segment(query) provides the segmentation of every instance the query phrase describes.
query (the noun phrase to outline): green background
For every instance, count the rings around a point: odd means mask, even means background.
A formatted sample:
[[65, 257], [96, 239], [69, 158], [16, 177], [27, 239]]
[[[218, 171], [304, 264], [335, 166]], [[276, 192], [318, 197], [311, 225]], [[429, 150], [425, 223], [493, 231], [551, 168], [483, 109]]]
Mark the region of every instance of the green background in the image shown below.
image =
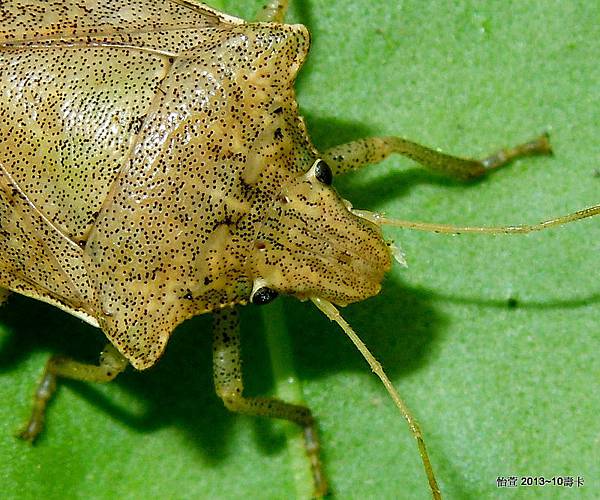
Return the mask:
[[[295, 3], [288, 19], [309, 25], [313, 36], [312, 52], [298, 83], [298, 98], [316, 146], [323, 147], [369, 135], [398, 134], [451, 153], [477, 156], [549, 130], [555, 151], [555, 158], [525, 159], [481, 182], [466, 186], [434, 177], [399, 156], [333, 184], [357, 207], [381, 210], [405, 219], [481, 225], [534, 222], [600, 202], [600, 64], [600, 3], [583, 1], [456, 2], [315, 0]], [[530, 236], [447, 236], [389, 229], [385, 233], [406, 251], [409, 269], [394, 268], [379, 296], [342, 311], [382, 363], [422, 425], [442, 490], [448, 498], [598, 498], [600, 453], [598, 328], [600, 225], [600, 218]], [[0, 312], [0, 486], [3, 498], [282, 498], [294, 496], [295, 487], [285, 435], [279, 423], [228, 414], [212, 391], [210, 357], [210, 317], [198, 317], [178, 328], [160, 365], [145, 373], [128, 372], [106, 387], [65, 382], [51, 407], [46, 432], [34, 448], [13, 438], [28, 414], [33, 389], [49, 353], [58, 352], [93, 361], [104, 342], [100, 332], [51, 307], [15, 296]], [[336, 498], [428, 498], [428, 489], [413, 439], [380, 384], [343, 334], [308, 304], [284, 300], [297, 375], [303, 382], [305, 399], [319, 418], [326, 466]], [[264, 395], [274, 389], [259, 309], [247, 307], [242, 316], [248, 391]], [[580, 476], [586, 481], [583, 489], [550, 487], [497, 489], [496, 477], [509, 475]], [[250, 19], [260, 2], [224, 1], [226, 12]]]

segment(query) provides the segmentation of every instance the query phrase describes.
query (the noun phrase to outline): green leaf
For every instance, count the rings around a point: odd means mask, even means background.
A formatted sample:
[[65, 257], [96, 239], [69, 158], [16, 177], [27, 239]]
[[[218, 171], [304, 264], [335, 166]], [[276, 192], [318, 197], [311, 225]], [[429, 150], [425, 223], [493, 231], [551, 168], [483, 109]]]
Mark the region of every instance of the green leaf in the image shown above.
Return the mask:
[[[533, 223], [600, 202], [600, 85], [600, 4], [582, 1], [494, 2], [358, 2], [331, 0], [293, 4], [289, 21], [308, 24], [312, 33], [312, 52], [298, 83], [298, 98], [316, 146], [323, 148], [367, 135], [398, 134], [449, 153], [479, 156], [549, 130], [556, 156], [524, 159], [478, 183], [465, 186], [430, 175], [405, 158], [394, 157], [333, 184], [355, 207], [378, 210], [406, 219], [476, 225]], [[503, 497], [598, 498], [598, 414], [600, 410], [597, 255], [600, 250], [600, 220], [591, 220], [529, 236], [447, 236], [389, 229], [385, 233], [405, 250], [410, 267], [390, 273], [379, 296], [341, 311], [378, 358], [420, 422], [443, 493], [453, 499]], [[3, 498], [287, 498], [296, 492], [285, 433], [280, 423], [229, 414], [214, 394], [211, 379], [210, 317], [193, 318], [177, 330], [160, 365], [142, 374], [130, 370], [106, 387], [64, 382], [50, 408], [45, 434], [33, 448], [13, 437], [27, 417], [35, 384], [49, 353], [62, 353], [93, 361], [103, 345], [102, 333], [47, 305], [14, 296], [1, 311], [0, 375], [0, 480]], [[384, 390], [347, 339], [309, 303], [283, 302], [298, 376], [302, 381], [305, 399], [319, 420], [325, 465], [335, 498], [428, 498], [429, 492], [415, 443]], [[251, 394], [272, 394], [274, 387], [260, 314], [249, 306], [243, 313], [246, 385]], [[539, 486], [498, 489], [497, 476], [582, 477], [584, 487]], [[260, 3], [227, 0], [227, 13], [251, 18]]]

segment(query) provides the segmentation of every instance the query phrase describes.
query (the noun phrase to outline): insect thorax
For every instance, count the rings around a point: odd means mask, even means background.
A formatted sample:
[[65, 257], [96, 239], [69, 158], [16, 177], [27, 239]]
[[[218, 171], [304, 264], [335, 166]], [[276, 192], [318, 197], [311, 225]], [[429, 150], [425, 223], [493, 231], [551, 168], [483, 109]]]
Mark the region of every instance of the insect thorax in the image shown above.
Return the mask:
[[94, 272], [98, 294], [96, 306], [101, 326], [121, 349], [140, 366], [148, 365], [158, 356], [174, 326], [188, 317], [220, 307], [246, 301], [250, 294], [254, 277], [249, 272], [248, 258], [268, 208], [289, 179], [309, 169], [316, 156], [298, 114], [293, 88], [293, 82], [308, 50], [308, 36], [304, 28], [285, 26], [257, 26], [213, 31], [202, 51], [194, 49], [172, 60], [170, 69], [161, 82], [154, 102], [143, 123], [132, 157], [118, 180], [112, 197], [102, 210], [85, 248]]

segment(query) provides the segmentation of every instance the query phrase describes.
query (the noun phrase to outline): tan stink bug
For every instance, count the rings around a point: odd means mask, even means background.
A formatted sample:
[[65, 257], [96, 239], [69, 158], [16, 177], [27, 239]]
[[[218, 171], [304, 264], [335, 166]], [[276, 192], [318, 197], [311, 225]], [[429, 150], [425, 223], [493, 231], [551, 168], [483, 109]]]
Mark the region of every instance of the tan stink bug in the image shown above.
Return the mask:
[[[78, 425], [78, 426], [84, 434], [91, 433], [93, 432], [92, 441], [98, 442], [99, 440], [101, 443], [102, 449], [104, 449], [108, 452], [107, 456], [111, 458], [111, 462], [116, 462], [117, 470], [120, 470], [119, 474], [110, 473], [110, 469], [105, 469], [106, 477], [111, 477], [111, 483], [114, 478], [121, 478], [124, 472], [129, 473], [129, 467], [127, 467], [125, 463], [124, 458], [129, 456], [128, 454], [131, 450], [127, 449], [127, 454], [119, 455], [126, 446], [119, 440], [113, 441], [113, 437], [109, 432], [105, 432], [99, 431], [99, 429], [95, 427], [92, 429], [85, 430], [80, 427], [86, 427], [82, 424]], [[389, 423], [388, 425], [381, 428], [386, 432], [376, 433], [376, 435], [380, 435], [385, 434], [385, 437], [384, 441], [389, 449], [392, 449], [394, 452], [391, 456], [388, 451], [388, 457], [392, 457], [394, 459], [390, 458], [397, 468], [397, 458], [398, 446], [395, 440], [394, 432], [390, 432], [391, 426]], [[62, 456], [68, 456], [69, 458], [65, 460], [72, 465], [69, 467], [63, 467], [61, 470], [61, 474], [66, 477], [64, 480], [65, 484], [69, 484], [69, 471], [73, 470], [74, 464], [79, 464], [79, 461], [77, 459], [73, 459], [72, 455], [74, 452], [73, 448], [73, 444], [72, 444], [66, 448], [67, 449], [63, 448]], [[154, 473], [151, 472], [151, 469], [144, 469], [142, 474], [140, 476], [150, 480], [153, 488], [155, 485], [154, 478], [160, 476], [167, 475], [171, 474], [171, 470], [167, 471], [163, 471], [159, 469]], [[159, 447], [159, 451], [155, 451], [152, 455], [152, 460], [138, 460], [138, 462], [142, 464], [146, 467], [152, 467], [151, 462], [155, 464], [160, 464], [163, 459], [161, 455], [163, 449]], [[381, 483], [384, 483], [388, 480], [382, 480], [379, 474], [383, 467], [381, 463], [382, 456], [380, 454], [377, 461], [375, 458], [371, 459], [375, 464], [375, 471], [370, 477], [372, 478], [371, 481], [381, 481]], [[510, 298], [513, 298], [513, 295], [516, 295], [516, 299], [522, 301], [524, 305], [523, 304], [523, 309], [527, 310], [527, 300], [523, 299], [522, 295], [519, 293], [521, 284], [521, 280], [517, 283], [511, 283], [514, 288], [508, 291], [511, 293]], [[367, 461], [371, 460], [366, 458], [362, 449], [356, 451], [353, 455], [353, 462], [351, 463], [356, 463], [359, 469], [362, 469], [364, 462], [369, 462]], [[353, 493], [357, 495], [361, 495], [355, 489], [364, 486], [358, 483], [364, 480], [359, 476], [355, 476], [351, 487], [352, 489], [346, 494]], [[385, 37], [380, 33], [381, 28], [378, 24], [377, 27], [378, 29], [373, 28], [370, 32], [367, 30], [365, 31], [372, 36], [374, 40], [378, 37], [383, 37], [381, 39], [385, 40]], [[479, 14], [478, 15], [484, 16], [480, 18], [475, 17], [473, 22], [477, 25], [478, 23], [485, 27], [486, 23], [491, 22], [485, 18], [485, 15]], [[326, 396], [330, 399], [340, 400], [340, 394], [336, 392], [335, 393], [330, 391], [329, 392], [323, 391]], [[402, 474], [402, 481], [400, 482], [398, 487], [403, 486], [401, 487], [411, 489], [406, 483], [411, 480], [405, 476], [407, 475]], [[370, 488], [364, 491], [374, 491], [371, 489], [377, 486], [377, 491], [381, 493], [383, 490], [379, 489], [380, 484], [375, 485], [372, 483], [370, 484], [365, 482], [366, 488]], [[470, 251], [470, 248], [473, 244], [471, 239], [468, 240], [468, 243], [461, 243], [454, 239], [453, 243], [456, 245], [464, 245], [466, 249], [468, 246]], [[215, 426], [211, 427], [209, 423], [207, 426], [210, 429], [205, 431], [205, 436], [207, 436], [205, 439], [210, 441], [210, 438], [208, 436], [211, 436], [214, 428], [219, 426]], [[133, 449], [138, 449], [142, 448], [142, 452], [141, 456], [144, 457], [149, 453], [143, 453], [143, 446], [139, 442], [139, 434], [138, 437], [138, 444], [130, 446]], [[421, 392], [427, 394], [427, 398], [431, 398], [431, 393], [429, 389], [429, 384], [421, 388]], [[260, 492], [265, 496], [269, 496], [263, 486], [257, 487], [256, 492], [257, 497]], [[385, 313], [385, 307], [383, 313], [380, 308], [375, 307], [371, 311], [371, 316], [375, 317], [376, 311], [380, 314]], [[25, 474], [27, 481], [32, 482], [32, 476], [36, 476], [33, 470], [30, 474]], [[502, 475], [507, 472], [503, 470], [493, 469], [496, 471], [491, 474], [498, 475]], [[469, 293], [465, 293], [466, 298], [463, 296], [463, 301], [467, 302], [473, 297]], [[409, 300], [404, 302], [412, 303], [416, 302], [419, 303], [419, 300], [414, 299], [420, 295], [416, 294], [413, 294], [413, 301]], [[95, 488], [99, 487], [97, 479], [89, 479], [91, 485], [93, 483]], [[73, 441], [73, 437], [78, 435], [71, 432], [70, 434], [66, 434], [68, 440]], [[458, 421], [459, 428], [464, 433], [464, 421]], [[346, 454], [350, 453], [348, 447], [341, 447], [342, 453]], [[340, 496], [344, 494], [344, 488], [338, 488], [336, 484], [335, 490], [340, 492]], [[210, 495], [210, 491], [206, 489], [198, 491], [202, 491], [205, 495], [210, 496], [216, 496], [214, 495]], [[439, 406], [437, 411], [441, 412], [445, 412], [447, 410], [443, 406]], [[512, 220], [523, 220], [522, 213], [517, 217], [513, 217]], [[535, 126], [539, 126], [536, 124], [532, 124], [525, 127], [526, 131]], [[540, 217], [546, 214], [546, 207], [541, 207], [545, 209], [539, 213]], [[560, 259], [557, 258], [558, 252], [554, 252], [554, 258], [553, 263]], [[81, 441], [78, 441], [75, 446], [78, 450], [82, 445]], [[486, 326], [486, 329], [480, 330], [485, 333], [487, 338], [488, 334], [489, 336], [489, 331]], [[494, 485], [495, 477], [491, 477], [493, 478], [489, 478], [489, 483]], [[201, 482], [197, 482], [195, 488], [205, 486]], [[401, 298], [407, 294], [397, 293], [397, 298]], [[402, 306], [402, 304], [394, 304], [394, 308], [395, 310]], [[390, 360], [384, 358], [385, 363], [386, 361], [386, 366], [390, 366]], [[130, 16], [135, 16], [135, 10], [128, 12]], [[579, 188], [577, 192], [579, 196], [583, 196], [581, 190], [583, 189]], [[172, 385], [181, 384], [181, 378], [178, 379], [178, 381], [173, 383]], [[493, 250], [483, 254], [488, 256], [493, 254]], [[441, 382], [444, 382], [445, 375], [440, 374]], [[335, 81], [336, 78], [339, 78], [339, 73], [335, 78], [332, 75], [331, 81]], [[406, 213], [406, 210], [401, 211], [399, 210], [392, 213]], [[10, 477], [11, 481], [13, 481], [14, 474], [12, 475], [7, 475], [6, 478]], [[442, 467], [442, 469], [451, 470], [451, 466], [445, 466], [447, 467]], [[498, 217], [497, 220], [502, 220], [502, 221], [506, 220], [504, 216], [502, 217]], [[511, 248], [515, 245], [514, 240], [510, 241]], [[530, 334], [538, 334], [537, 330], [532, 330]], [[577, 204], [573, 203], [569, 206], [581, 205], [580, 200]], [[327, 140], [332, 143], [334, 142], [331, 139], [324, 137], [322, 138]], [[529, 266], [532, 261], [528, 258], [526, 261]], [[392, 321], [391, 325], [397, 329], [397, 325]], [[506, 387], [507, 391], [511, 394], [513, 393], [510, 391], [511, 387]], [[507, 405], [505, 404], [499, 407], [505, 410]], [[338, 84], [331, 86], [334, 88], [339, 87], [340, 83], [336, 83]], [[468, 134], [461, 131], [461, 135], [475, 135], [473, 134]], [[183, 384], [185, 386], [189, 386], [187, 379]], [[342, 470], [339, 470], [339, 475], [342, 476], [344, 474]], [[552, 253], [548, 248], [544, 248], [546, 252]], [[180, 488], [179, 483], [177, 482], [173, 485], [177, 485], [176, 488]], [[420, 249], [419, 252], [419, 259], [423, 253]], [[430, 321], [433, 321], [435, 324], [435, 318], [430, 317]], [[575, 279], [575, 283], [580, 284], [580, 280]], [[87, 477], [94, 477], [94, 475], [99, 473], [94, 473], [90, 476], [89, 474]], [[112, 485], [107, 485], [107, 493]], [[28, 3], [23, 2], [23, 5], [28, 5], [32, 2], [26, 2]], [[466, 291], [471, 293], [471, 288], [467, 288]], [[238, 481], [238, 476], [236, 472], [235, 481]], [[40, 450], [36, 450], [36, 453], [44, 453]], [[146, 492], [155, 491], [157, 490], [148, 489]], [[492, 306], [496, 305], [493, 300], [491, 300]], [[397, 332], [396, 335], [402, 335], [402, 332]], [[485, 113], [489, 113], [489, 109], [485, 109]], [[353, 386], [351, 383], [352, 390], [357, 390]], [[369, 445], [363, 446], [366, 448], [371, 445], [369, 440]], [[363, 325], [368, 325], [368, 322], [363, 322]], [[171, 491], [175, 490], [175, 486], [169, 490]], [[141, 494], [144, 490], [142, 488], [139, 490]], [[420, 300], [421, 305], [426, 301]], [[182, 373], [175, 373], [181, 377]], [[554, 471], [560, 473], [564, 473], [564, 471]], [[561, 253], [561, 258], [564, 251], [561, 247], [562, 252]], [[532, 303], [538, 303], [534, 300], [531, 300]], [[53, 415], [53, 419], [56, 418], [61, 418]], [[343, 483], [344, 477], [339, 480]], [[473, 445], [468, 449], [472, 451]], [[436, 240], [436, 245], [438, 244], [439, 240], [440, 239]], [[468, 473], [465, 473], [464, 476], [468, 477]], [[460, 484], [455, 487], [460, 489]], [[320, 86], [320, 92], [322, 92], [322, 86]], [[559, 194], [563, 194], [562, 188]], [[422, 214], [419, 218], [425, 218]], [[538, 280], [538, 287], [539, 285], [539, 276], [537, 276]], [[476, 295], [475, 300], [476, 301], [479, 296]], [[436, 438], [438, 433], [434, 431]], [[535, 437], [531, 437], [532, 440], [535, 441]], [[338, 127], [343, 130], [344, 126]], [[527, 219], [531, 218], [528, 216], [532, 214], [526, 214], [528, 215]], [[457, 255], [460, 262], [461, 257]], [[118, 459], [116, 455], [120, 456], [120, 460]], [[79, 489], [77, 493], [82, 494]], [[516, 173], [511, 171], [510, 174], [514, 174]], [[377, 104], [377, 99], [376, 101], [372, 104]], [[465, 218], [460, 218], [461, 222]], [[183, 295], [185, 299], [187, 293]], [[377, 321], [373, 317], [372, 321]], [[201, 425], [197, 421], [196, 422], [197, 425]], [[474, 423], [478, 424], [478, 421], [474, 421]], [[166, 462], [163, 467], [167, 467]], [[228, 496], [226, 492], [223, 496]], [[391, 123], [392, 122], [396, 121], [390, 119]], [[488, 118], [486, 114], [486, 123]], [[356, 134], [354, 138], [359, 137]], [[498, 242], [495, 242], [495, 245], [498, 245]], [[536, 294], [532, 297], [538, 297]], [[371, 426], [374, 423], [369, 422]], [[56, 427], [59, 425], [55, 425], [55, 429], [57, 431]], [[426, 427], [432, 427], [431, 424]], [[419, 474], [418, 477], [421, 478], [421, 474]], [[570, 278], [573, 279], [573, 277], [571, 274]], [[321, 350], [322, 349], [317, 349], [317, 352]], [[459, 272], [463, 272], [462, 268]], [[6, 467], [10, 467], [9, 463]], [[571, 471], [575, 473], [579, 471]], [[233, 495], [229, 492], [229, 496]], [[415, 265], [419, 266], [418, 265], [415, 261]], [[507, 290], [503, 289], [504, 293]], [[381, 307], [381, 302], [378, 303]], [[356, 440], [357, 439], [361, 436], [357, 436]], [[439, 32], [433, 31], [437, 34]], [[503, 100], [504, 106], [506, 104]], [[530, 186], [529, 191], [532, 190]], [[463, 396], [469, 396], [464, 394], [463, 394]], [[535, 221], [535, 217], [530, 217], [533, 218]], [[511, 266], [508, 265], [504, 268]], [[203, 324], [207, 327], [206, 323]], [[497, 129], [501, 131], [501, 128]], [[496, 202], [495, 198], [493, 202]], [[489, 258], [486, 259], [486, 263]], [[565, 265], [562, 262], [561, 265]], [[190, 387], [189, 390], [193, 390]], [[168, 397], [166, 401], [169, 401]], [[221, 433], [224, 434], [221, 429]], [[22, 449], [20, 453], [23, 453]], [[451, 460], [448, 457], [447, 460]], [[496, 467], [500, 467], [497, 464]], [[185, 469], [188, 469], [187, 465]], [[395, 467], [394, 470], [398, 470]], [[335, 473], [334, 476], [338, 476]], [[552, 266], [546, 266], [549, 267], [554, 267]], [[571, 281], [568, 282], [570, 285]], [[346, 76], [344, 74], [344, 79]], [[402, 179], [397, 179], [400, 181]], [[433, 427], [435, 430], [435, 425]], [[513, 472], [512, 470], [508, 472]], [[253, 465], [256, 467], [256, 464]], [[456, 218], [453, 220], [457, 220]], [[416, 257], [414, 260], [416, 261]], [[528, 296], [532, 296], [531, 294]], [[492, 294], [492, 298], [494, 297]], [[462, 333], [464, 334], [464, 330]], [[316, 337], [312, 337], [313, 339]], [[393, 356], [393, 352], [391, 355]], [[370, 421], [373, 419], [369, 419]], [[409, 298], [410, 300], [410, 293]], [[405, 130], [405, 128], [402, 129]], [[388, 132], [388, 130], [385, 131]], [[427, 296], [427, 294], [424, 295]], [[387, 434], [384, 433], [387, 432]]]

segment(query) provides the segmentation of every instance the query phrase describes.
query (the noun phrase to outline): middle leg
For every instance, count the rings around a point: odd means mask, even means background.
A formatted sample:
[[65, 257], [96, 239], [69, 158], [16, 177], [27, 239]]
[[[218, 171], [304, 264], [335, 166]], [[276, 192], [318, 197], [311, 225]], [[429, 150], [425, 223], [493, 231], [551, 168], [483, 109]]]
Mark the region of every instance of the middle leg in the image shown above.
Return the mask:
[[260, 22], [266, 22], [283, 23], [287, 11], [288, 5], [288, 0], [267, 0], [259, 12], [256, 16], [256, 20]]

